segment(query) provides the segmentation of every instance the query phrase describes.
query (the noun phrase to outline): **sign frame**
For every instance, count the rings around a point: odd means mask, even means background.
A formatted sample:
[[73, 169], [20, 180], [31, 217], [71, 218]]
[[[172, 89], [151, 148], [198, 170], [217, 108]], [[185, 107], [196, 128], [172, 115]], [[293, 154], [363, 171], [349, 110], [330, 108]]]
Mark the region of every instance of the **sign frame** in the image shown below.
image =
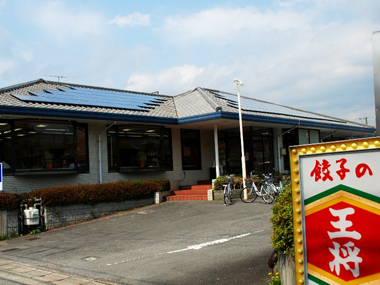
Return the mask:
[[[304, 181], [305, 174], [310, 175], [304, 167], [303, 161], [312, 158], [315, 160], [319, 157], [333, 157], [340, 154], [355, 156], [373, 151], [380, 152], [380, 137], [372, 137], [370, 138], [338, 141], [314, 144], [293, 146], [289, 147], [291, 172], [292, 197], [293, 201], [293, 226], [296, 272], [296, 276], [297, 284], [350, 284], [353, 282], [340, 281], [321, 278], [319, 283], [315, 282], [311, 279], [310, 271], [307, 261], [307, 250], [306, 246], [307, 242], [305, 228], [305, 200], [307, 188], [311, 184]], [[378, 284], [380, 280], [380, 274], [375, 274], [374, 277], [379, 279], [367, 280], [362, 284]], [[380, 212], [380, 203], [380, 191], [375, 190], [377, 195], [367, 194], [373, 196], [377, 196], [379, 200], [374, 201]], [[319, 189], [312, 188], [314, 199], [318, 199]], [[321, 192], [327, 190], [322, 187]]]

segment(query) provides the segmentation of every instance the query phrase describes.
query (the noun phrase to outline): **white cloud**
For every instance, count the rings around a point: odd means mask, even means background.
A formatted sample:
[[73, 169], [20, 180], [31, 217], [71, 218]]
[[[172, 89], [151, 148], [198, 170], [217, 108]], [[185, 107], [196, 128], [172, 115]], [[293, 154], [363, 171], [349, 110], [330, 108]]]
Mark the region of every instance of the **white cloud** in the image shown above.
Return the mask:
[[[118, 6], [103, 10], [88, 10], [90, 6], [79, 5], [69, 6], [66, 1], [54, 1], [28, 2], [27, 8], [18, 4], [17, 12], [9, 17], [18, 18], [17, 25], [12, 25], [3, 19], [2, 25], [8, 27], [9, 31], [0, 28], [0, 42], [6, 48], [0, 49], [1, 81], [11, 80], [13, 84], [51, 74], [59, 74], [64, 69], [68, 82], [92, 85], [104, 85], [110, 87], [149, 92], [158, 90], [163, 94], [177, 94], [200, 86], [236, 93], [236, 85], [231, 81], [236, 77], [244, 82], [241, 91], [242, 95], [325, 114], [350, 119], [357, 117], [373, 117], [372, 31], [380, 29], [380, 22], [377, 15], [380, 8], [380, 0], [357, 1], [349, 0], [275, 0], [273, 5], [269, 4], [264, 9], [253, 6], [230, 8], [221, 6], [182, 16], [172, 14], [167, 17], [161, 28], [153, 25], [150, 14], [133, 13], [128, 15], [119, 14], [122, 10]], [[149, 29], [127, 31], [115, 27], [142, 26], [152, 25], [154, 33]], [[11, 1], [0, 0], [0, 4], [11, 5]], [[27, 10], [28, 15], [20, 13], [22, 9]], [[22, 33], [17, 32], [16, 28], [23, 28]]]
[[[373, 116], [373, 95], [370, 90], [372, 75], [372, 49], [371, 34], [380, 24], [379, 20], [374, 21], [366, 17], [330, 17], [335, 13], [339, 13], [339, 7], [333, 6], [327, 1], [297, 1], [280, 2], [285, 5], [265, 10], [259, 10], [254, 7], [238, 8], [218, 8], [207, 10], [185, 17], [171, 17], [167, 19], [162, 30], [167, 39], [181, 47], [192, 43], [193, 50], [198, 45], [203, 47], [203, 58], [212, 57], [216, 53], [230, 59], [223, 67], [224, 74], [216, 73], [212, 65], [206, 62], [202, 77], [214, 78], [209, 82], [215, 85], [202, 86], [236, 92], [236, 87], [228, 80], [237, 77], [245, 83], [241, 91], [243, 95], [334, 116], [339, 114], [348, 119], [358, 115], [352, 110], [361, 106], [361, 117]], [[345, 6], [350, 13], [354, 11]], [[300, 9], [297, 5], [306, 6]]]
[[309, 22], [312, 17], [309, 12], [298, 14], [290, 10], [268, 10], [263, 13], [256, 8], [252, 6], [243, 8], [217, 8], [209, 10], [204, 10], [198, 13], [185, 17], [170, 17], [166, 19], [164, 26], [162, 30], [170, 37], [174, 40], [205, 40], [209, 42], [215, 41], [227, 43], [248, 42], [252, 42], [268, 33], [272, 31], [285, 32], [292, 29], [305, 30], [310, 26]]
[[[128, 84], [125, 89], [129, 90], [133, 90], [149, 92], [149, 91], [154, 90], [151, 92], [158, 90], [162, 93], [167, 95], [174, 95], [176, 93], [183, 92], [196, 87], [194, 85], [197, 77], [199, 77], [203, 72], [205, 68], [199, 68], [193, 65], [183, 65], [163, 70], [160, 74], [150, 74], [144, 73], [134, 74], [130, 76], [128, 80]], [[165, 90], [169, 90], [172, 92], [176, 92], [173, 94], [167, 94]], [[170, 89], [167, 85], [171, 85]]]
[[50, 37], [63, 41], [72, 38], [82, 38], [87, 36], [98, 35], [102, 34], [104, 30], [105, 21], [102, 14], [95, 12], [70, 10], [63, 1], [54, 1], [50, 2], [46, 2], [39, 5], [33, 6], [34, 11], [29, 11], [31, 17], [35, 23], [39, 26], [41, 30], [47, 32]]
[[121, 17], [119, 14], [112, 20], [108, 23], [115, 24], [120, 27], [129, 26], [148, 26], [150, 23], [150, 15], [148, 14], [142, 14], [138, 12], [134, 12], [136, 13], [131, 14]]

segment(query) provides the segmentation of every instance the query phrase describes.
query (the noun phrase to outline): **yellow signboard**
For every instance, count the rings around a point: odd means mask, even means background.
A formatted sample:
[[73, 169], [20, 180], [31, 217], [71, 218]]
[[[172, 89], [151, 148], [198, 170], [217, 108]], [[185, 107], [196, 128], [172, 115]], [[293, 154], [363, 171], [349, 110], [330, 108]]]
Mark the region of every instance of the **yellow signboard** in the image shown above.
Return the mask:
[[380, 284], [380, 267], [378, 263], [380, 256], [380, 245], [379, 240], [380, 232], [380, 138], [368, 138], [366, 139], [341, 141], [290, 147], [293, 205], [294, 229], [295, 255], [297, 284], [321, 285], [332, 284]]

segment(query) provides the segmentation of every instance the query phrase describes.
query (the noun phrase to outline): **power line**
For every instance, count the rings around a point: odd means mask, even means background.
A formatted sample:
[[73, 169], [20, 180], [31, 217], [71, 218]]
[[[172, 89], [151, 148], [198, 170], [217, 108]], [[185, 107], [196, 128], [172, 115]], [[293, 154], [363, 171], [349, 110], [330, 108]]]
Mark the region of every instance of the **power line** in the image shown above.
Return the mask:
[[368, 125], [368, 118], [375, 118], [373, 117], [364, 117], [362, 118], [357, 118], [360, 120], [364, 120], [366, 125]]

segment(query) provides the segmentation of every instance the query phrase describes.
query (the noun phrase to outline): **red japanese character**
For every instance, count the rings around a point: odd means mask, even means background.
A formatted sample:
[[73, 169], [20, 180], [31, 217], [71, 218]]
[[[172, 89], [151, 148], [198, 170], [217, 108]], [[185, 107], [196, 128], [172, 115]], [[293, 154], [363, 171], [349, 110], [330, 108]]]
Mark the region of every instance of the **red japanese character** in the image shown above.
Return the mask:
[[351, 171], [343, 166], [346, 164], [347, 160], [344, 158], [341, 159], [336, 161], [336, 163], [340, 163], [340, 170], [336, 171], [336, 172], [339, 176], [341, 180], [344, 180], [345, 176], [346, 178], [346, 173]]
[[[318, 181], [322, 178], [322, 180], [325, 181], [326, 181], [328, 178], [331, 182], [333, 179], [330, 174], [330, 172], [328, 168], [331, 166], [327, 160], [322, 160], [322, 165], [317, 159], [316, 162], [315, 166], [313, 170], [310, 174], [311, 177], [315, 176], [315, 180], [316, 182]], [[321, 174], [323, 174], [323, 178], [321, 177]]]
[[311, 177], [315, 176], [315, 180], [316, 182], [320, 180], [321, 178], [321, 165], [317, 159], [316, 162], [316, 163], [314, 168], [310, 175]]
[[333, 179], [330, 175], [330, 172], [328, 168], [332, 165], [326, 160], [323, 160], [322, 163], [322, 172], [324, 176], [322, 179], [324, 181], [326, 181], [328, 179], [331, 181], [333, 181]]
[[372, 170], [371, 169], [367, 164], [363, 163], [359, 164], [358, 164], [355, 170], [356, 174], [357, 177], [360, 178], [365, 175], [366, 171], [368, 170], [370, 176], [374, 175], [373, 174]]

